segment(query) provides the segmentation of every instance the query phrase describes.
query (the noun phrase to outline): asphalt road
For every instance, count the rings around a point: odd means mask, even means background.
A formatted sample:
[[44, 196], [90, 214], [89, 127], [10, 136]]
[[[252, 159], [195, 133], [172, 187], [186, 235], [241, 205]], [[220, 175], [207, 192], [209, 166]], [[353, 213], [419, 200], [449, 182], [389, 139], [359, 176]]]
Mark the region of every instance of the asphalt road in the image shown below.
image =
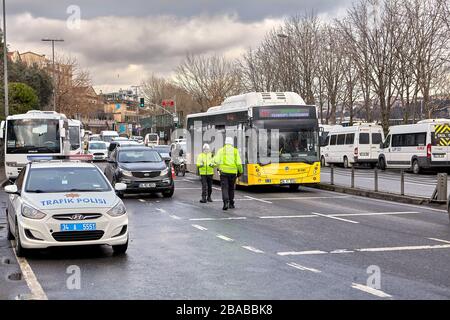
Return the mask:
[[[124, 200], [130, 216], [130, 245], [126, 256], [114, 256], [108, 247], [54, 249], [36, 252], [26, 260], [36, 278], [33, 288], [38, 284], [49, 299], [450, 299], [450, 227], [448, 215], [442, 210], [376, 200], [306, 188], [294, 193], [287, 189], [271, 188], [256, 190], [238, 190], [236, 194], [237, 209], [223, 213], [218, 185], [214, 190], [212, 204], [199, 204], [200, 184], [196, 177], [177, 178], [175, 196], [171, 199], [165, 199], [158, 195], [129, 196]], [[29, 293], [23, 281], [14, 281], [16, 288], [0, 286], [1, 298], [10, 298], [20, 292]], [[67, 284], [74, 266], [80, 270], [80, 289], [69, 289]], [[0, 248], [8, 247], [3, 228], [0, 232]]]
[[[417, 175], [407, 172], [405, 172], [405, 195], [428, 198], [431, 198], [437, 183], [437, 172], [428, 172]], [[401, 192], [401, 174], [399, 170], [388, 170], [384, 171], [378, 170], [378, 185], [379, 191], [400, 194]], [[355, 170], [355, 187], [370, 190], [374, 190], [374, 169], [359, 168]], [[349, 187], [351, 186], [351, 169], [346, 169], [342, 167], [334, 167], [334, 183], [337, 185]], [[330, 183], [331, 179], [331, 170], [329, 166], [321, 169], [321, 181], [325, 183]], [[448, 179], [450, 187], [450, 174]]]

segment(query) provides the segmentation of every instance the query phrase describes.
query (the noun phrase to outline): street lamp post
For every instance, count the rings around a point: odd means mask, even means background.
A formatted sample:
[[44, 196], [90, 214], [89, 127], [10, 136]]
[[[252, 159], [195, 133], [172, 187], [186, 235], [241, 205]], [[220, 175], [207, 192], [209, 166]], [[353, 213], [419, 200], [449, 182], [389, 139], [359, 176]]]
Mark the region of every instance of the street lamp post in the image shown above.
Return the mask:
[[51, 42], [52, 44], [52, 67], [54, 84], [53, 91], [53, 110], [56, 111], [56, 93], [57, 95], [56, 88], [56, 80], [55, 63], [54, 46], [55, 42], [62, 42], [65, 40], [61, 39], [42, 39], [42, 41], [47, 42]]
[[5, 1], [7, 0], [3, 0], [3, 39], [4, 45], [3, 43], [4, 65], [4, 105], [5, 116], [6, 118], [9, 114], [9, 106], [8, 77], [7, 50], [6, 29], [6, 16]]

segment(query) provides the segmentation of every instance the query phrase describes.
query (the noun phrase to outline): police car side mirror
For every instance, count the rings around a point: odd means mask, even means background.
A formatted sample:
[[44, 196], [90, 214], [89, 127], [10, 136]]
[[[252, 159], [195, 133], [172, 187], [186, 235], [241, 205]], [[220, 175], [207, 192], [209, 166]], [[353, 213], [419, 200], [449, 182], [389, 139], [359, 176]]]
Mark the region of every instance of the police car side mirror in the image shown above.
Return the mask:
[[15, 185], [9, 185], [4, 187], [5, 192], [9, 194], [20, 194], [19, 189], [18, 191], [17, 185], [13, 184]]
[[126, 190], [127, 186], [126, 184], [122, 183], [116, 183], [114, 187], [115, 191], [122, 191]]

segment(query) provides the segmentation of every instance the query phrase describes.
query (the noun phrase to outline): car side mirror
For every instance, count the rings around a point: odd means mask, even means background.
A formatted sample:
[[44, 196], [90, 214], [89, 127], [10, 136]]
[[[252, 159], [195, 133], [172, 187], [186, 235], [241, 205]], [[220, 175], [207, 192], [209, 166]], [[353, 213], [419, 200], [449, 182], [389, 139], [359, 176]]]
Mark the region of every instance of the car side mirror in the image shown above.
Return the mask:
[[123, 191], [127, 189], [127, 185], [123, 183], [116, 183], [114, 187], [115, 191]]
[[107, 161], [109, 163], [115, 163], [115, 160], [110, 158], [108, 158]]
[[384, 149], [384, 143], [380, 143], [380, 148], [383, 149]]
[[4, 191], [9, 194], [20, 194], [19, 190], [18, 189], [17, 185], [13, 184], [14, 185], [9, 185], [4, 187]]

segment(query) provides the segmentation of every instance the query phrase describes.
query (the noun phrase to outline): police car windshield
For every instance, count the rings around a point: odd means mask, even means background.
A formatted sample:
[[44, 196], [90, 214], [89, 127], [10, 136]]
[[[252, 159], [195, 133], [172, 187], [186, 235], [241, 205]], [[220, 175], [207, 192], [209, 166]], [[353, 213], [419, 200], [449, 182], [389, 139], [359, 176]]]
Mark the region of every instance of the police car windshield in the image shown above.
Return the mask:
[[111, 189], [108, 183], [98, 170], [97, 168], [83, 167], [55, 167], [50, 168], [31, 168], [27, 181], [26, 188], [26, 192], [33, 193], [53, 193], [77, 191], [80, 192], [99, 192], [110, 191]]
[[146, 162], [160, 162], [163, 160], [160, 156], [157, 151], [151, 150], [125, 150], [127, 149], [120, 151], [118, 161], [122, 163]]

